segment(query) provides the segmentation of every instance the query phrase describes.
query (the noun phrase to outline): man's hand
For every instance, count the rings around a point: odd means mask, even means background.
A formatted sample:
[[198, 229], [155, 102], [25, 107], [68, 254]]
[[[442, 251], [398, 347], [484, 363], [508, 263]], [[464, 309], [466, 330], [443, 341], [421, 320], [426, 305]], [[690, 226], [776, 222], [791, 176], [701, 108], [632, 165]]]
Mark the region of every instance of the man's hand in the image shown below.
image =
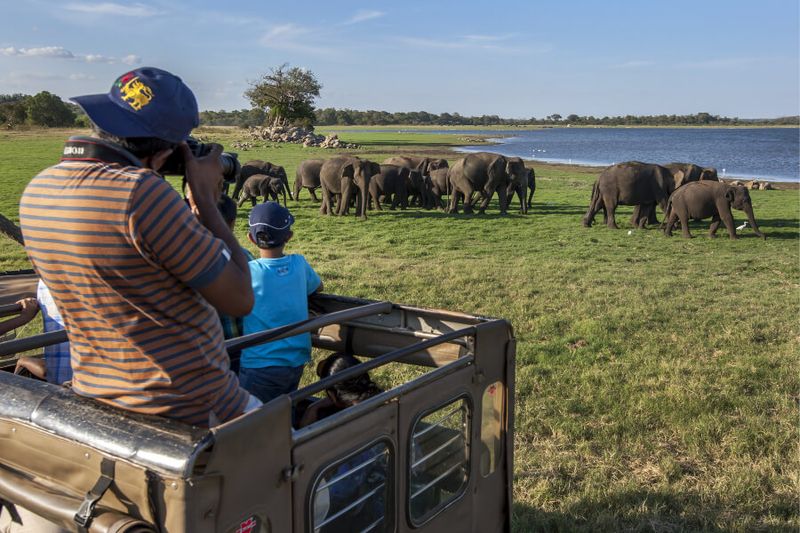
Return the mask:
[[205, 224], [205, 218], [211, 210], [216, 211], [222, 188], [223, 178], [223, 170], [219, 160], [224, 147], [218, 144], [211, 144], [211, 150], [207, 155], [198, 158], [193, 155], [187, 143], [183, 142], [179, 146], [185, 162], [187, 184], [191, 192], [190, 198], [190, 206], [195, 213], [196, 211]]
[[39, 309], [38, 303], [35, 298], [26, 298], [15, 302], [23, 307], [19, 316], [21, 321], [24, 323], [31, 321], [35, 316]]

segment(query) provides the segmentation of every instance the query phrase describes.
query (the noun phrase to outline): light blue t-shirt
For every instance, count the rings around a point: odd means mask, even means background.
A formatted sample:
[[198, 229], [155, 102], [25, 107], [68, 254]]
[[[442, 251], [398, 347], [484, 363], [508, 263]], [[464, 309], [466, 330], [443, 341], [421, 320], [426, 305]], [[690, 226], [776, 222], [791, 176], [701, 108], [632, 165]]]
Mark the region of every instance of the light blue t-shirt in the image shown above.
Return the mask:
[[[252, 283], [255, 301], [251, 313], [245, 316], [243, 322], [244, 334], [250, 334], [308, 319], [308, 296], [318, 289], [321, 279], [301, 254], [291, 254], [278, 259], [260, 258], [249, 262]], [[311, 339], [309, 332], [295, 336], [244, 349], [241, 354], [241, 366], [245, 368], [261, 368], [269, 366], [286, 366], [297, 367], [310, 361]]]

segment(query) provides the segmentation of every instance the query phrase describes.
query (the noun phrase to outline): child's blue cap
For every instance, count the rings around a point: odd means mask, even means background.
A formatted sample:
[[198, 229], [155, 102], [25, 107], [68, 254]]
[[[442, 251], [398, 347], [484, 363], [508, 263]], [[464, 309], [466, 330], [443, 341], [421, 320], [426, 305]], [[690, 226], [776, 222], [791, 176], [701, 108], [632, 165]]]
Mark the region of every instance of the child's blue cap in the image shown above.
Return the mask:
[[284, 244], [288, 239], [291, 233], [291, 229], [294, 219], [288, 209], [273, 201], [269, 201], [258, 205], [253, 208], [249, 217], [250, 235], [259, 247], [273, 248]]
[[177, 144], [186, 139], [192, 130], [200, 124], [197, 102], [191, 90], [184, 84], [180, 78], [166, 71], [152, 67], [143, 67], [124, 74], [115, 81], [108, 93], [80, 96], [70, 99], [82, 107], [92, 121], [102, 130], [119, 137], [153, 137]]

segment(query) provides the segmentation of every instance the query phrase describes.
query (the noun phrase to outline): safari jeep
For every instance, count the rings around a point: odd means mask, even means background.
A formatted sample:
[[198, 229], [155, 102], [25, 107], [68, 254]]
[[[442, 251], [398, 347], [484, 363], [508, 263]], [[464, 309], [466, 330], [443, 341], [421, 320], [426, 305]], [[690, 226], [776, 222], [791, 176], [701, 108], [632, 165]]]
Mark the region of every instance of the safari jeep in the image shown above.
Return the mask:
[[[227, 341], [233, 358], [242, 348], [309, 331], [316, 349], [346, 351], [365, 358], [362, 364], [273, 400], [260, 409], [212, 429], [195, 428], [172, 420], [122, 411], [75, 394], [67, 388], [13, 373], [19, 353], [30, 355], [46, 345], [66, 340], [63, 331], [0, 342], [0, 504], [11, 510], [22, 508], [71, 530], [98, 532], [368, 532], [446, 531], [451, 532], [497, 532], [510, 530], [511, 506], [515, 340], [509, 322], [459, 313], [323, 294], [316, 303], [319, 311], [307, 321]], [[292, 410], [337, 382], [352, 378], [366, 370], [408, 377], [368, 400], [299, 429], [292, 427]], [[29, 272], [0, 278], [0, 315], [19, 312], [11, 302], [36, 280]]]

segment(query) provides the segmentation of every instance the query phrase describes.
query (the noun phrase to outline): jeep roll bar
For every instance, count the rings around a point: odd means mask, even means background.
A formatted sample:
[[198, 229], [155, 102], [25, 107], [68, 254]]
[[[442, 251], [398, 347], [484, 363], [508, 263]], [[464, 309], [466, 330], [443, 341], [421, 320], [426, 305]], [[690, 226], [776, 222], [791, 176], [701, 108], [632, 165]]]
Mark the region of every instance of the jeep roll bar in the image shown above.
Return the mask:
[[[239, 337], [225, 341], [225, 345], [228, 352], [237, 352], [249, 347], [313, 331], [326, 326], [378, 314], [388, 313], [393, 307], [392, 302], [382, 301], [363, 305], [355, 308], [338, 311], [314, 317], [291, 324]], [[2, 357], [69, 341], [66, 331], [60, 330], [52, 332], [34, 335], [29, 337], [0, 342], [0, 357]], [[22, 307], [17, 304], [11, 304], [7, 306], [0, 306], [0, 313], [16, 305], [17, 312]], [[10, 314], [14, 314], [13, 309]]]

